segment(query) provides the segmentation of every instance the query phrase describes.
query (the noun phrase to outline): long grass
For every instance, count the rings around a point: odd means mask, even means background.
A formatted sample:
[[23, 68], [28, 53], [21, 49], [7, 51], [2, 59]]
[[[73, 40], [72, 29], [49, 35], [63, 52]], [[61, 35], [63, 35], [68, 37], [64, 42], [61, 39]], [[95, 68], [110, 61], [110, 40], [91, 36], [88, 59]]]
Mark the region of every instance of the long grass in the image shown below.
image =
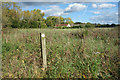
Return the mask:
[[[44, 78], [42, 77], [49, 78], [102, 78], [109, 78], [118, 79], [119, 73], [119, 69], [120, 61], [119, 63], [118, 44], [118, 30], [115, 28], [110, 28], [106, 29], [102, 28], [102, 29], [97, 28], [94, 29], [8, 29], [10, 30], [3, 29], [2, 42], [2, 62], [3, 78], [14, 78], [12, 77], [21, 78]], [[47, 57], [47, 63], [48, 67], [47, 68], [46, 75], [43, 74], [42, 61], [40, 57], [40, 33], [45, 33], [46, 37]]]

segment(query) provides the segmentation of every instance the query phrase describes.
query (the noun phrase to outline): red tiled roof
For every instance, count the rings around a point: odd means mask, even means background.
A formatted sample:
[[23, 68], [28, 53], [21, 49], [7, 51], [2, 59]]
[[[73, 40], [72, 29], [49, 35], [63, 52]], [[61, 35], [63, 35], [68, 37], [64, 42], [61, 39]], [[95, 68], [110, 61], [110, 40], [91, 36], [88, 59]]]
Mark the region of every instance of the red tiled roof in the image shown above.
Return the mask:
[[69, 24], [56, 24], [56, 26], [67, 26]]

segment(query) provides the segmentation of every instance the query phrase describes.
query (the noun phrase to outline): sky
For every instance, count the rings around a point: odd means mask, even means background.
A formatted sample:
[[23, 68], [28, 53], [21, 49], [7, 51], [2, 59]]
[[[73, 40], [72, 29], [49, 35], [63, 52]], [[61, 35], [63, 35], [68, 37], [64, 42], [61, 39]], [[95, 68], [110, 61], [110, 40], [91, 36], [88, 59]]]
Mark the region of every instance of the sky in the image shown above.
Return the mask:
[[1, 0], [4, 1], [8, 1], [21, 2], [119, 2], [119, 0]]
[[20, 3], [22, 10], [30, 10], [30, 11], [34, 9], [39, 9], [43, 12], [45, 13], [45, 17], [44, 18], [48, 17], [49, 16], [61, 16], [65, 18], [69, 17], [75, 22], [81, 22], [85, 23], [87, 22], [96, 23], [107, 24], [118, 23], [118, 2], [112, 2], [113, 1], [111, 0], [111, 2], [79, 2], [80, 1], [73, 2], [75, 1], [67, 2], [31, 2], [32, 1], [34, 0], [29, 0], [30, 2], [23, 2]]

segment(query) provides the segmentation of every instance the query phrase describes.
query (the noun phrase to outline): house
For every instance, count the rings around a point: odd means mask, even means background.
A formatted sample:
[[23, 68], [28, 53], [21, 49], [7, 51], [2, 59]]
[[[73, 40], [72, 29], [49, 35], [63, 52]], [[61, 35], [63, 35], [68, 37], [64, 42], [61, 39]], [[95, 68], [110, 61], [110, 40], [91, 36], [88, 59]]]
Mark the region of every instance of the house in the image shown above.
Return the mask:
[[55, 26], [57, 27], [61, 26], [64, 27], [62, 26], [71, 27], [71, 25], [69, 24], [56, 24]]
[[70, 23], [69, 25], [68, 23], [67, 27], [71, 27]]

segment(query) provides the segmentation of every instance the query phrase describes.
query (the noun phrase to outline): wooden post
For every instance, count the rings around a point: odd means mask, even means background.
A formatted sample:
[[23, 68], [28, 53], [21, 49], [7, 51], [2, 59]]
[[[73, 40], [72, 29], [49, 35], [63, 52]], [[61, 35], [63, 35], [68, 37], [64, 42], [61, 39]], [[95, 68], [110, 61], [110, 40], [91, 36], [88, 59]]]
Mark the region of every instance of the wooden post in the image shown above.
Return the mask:
[[47, 67], [47, 59], [46, 55], [47, 57], [46, 52], [46, 47], [45, 34], [44, 33], [40, 33], [40, 42], [41, 46], [40, 44], [41, 48], [41, 57], [43, 60], [43, 68], [46, 69]]

